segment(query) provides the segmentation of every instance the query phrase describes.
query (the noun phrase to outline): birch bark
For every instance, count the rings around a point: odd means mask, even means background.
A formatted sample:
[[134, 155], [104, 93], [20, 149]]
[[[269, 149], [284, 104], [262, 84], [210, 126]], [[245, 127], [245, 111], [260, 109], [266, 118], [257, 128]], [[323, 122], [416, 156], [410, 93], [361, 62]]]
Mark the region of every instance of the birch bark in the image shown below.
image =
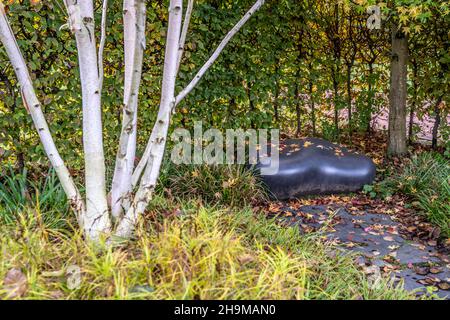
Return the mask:
[[100, 93], [102, 92], [103, 82], [104, 77], [103, 56], [106, 39], [106, 30], [107, 16], [108, 0], [103, 0], [102, 10], [101, 29], [101, 35], [98, 54], [99, 76], [99, 83]]
[[114, 219], [118, 219], [129, 206], [131, 193], [131, 181], [134, 164], [136, 149], [138, 97], [142, 71], [143, 58], [143, 54], [145, 47], [145, 36], [146, 8], [145, 1], [141, 0], [124, 0], [124, 41], [125, 63], [125, 73], [124, 94], [122, 127], [117, 155], [116, 162], [111, 191], [111, 211]]
[[407, 91], [407, 78], [408, 52], [408, 43], [407, 36], [394, 25], [392, 28], [391, 42], [392, 50], [391, 55], [390, 88], [389, 101], [390, 99], [389, 112], [388, 135], [388, 155], [395, 156], [399, 156], [407, 153], [406, 134], [406, 113]]
[[119, 224], [117, 229], [115, 235], [119, 237], [126, 238], [130, 237], [137, 222], [138, 216], [142, 214], [151, 198], [153, 192], [158, 178], [165, 148], [171, 113], [175, 97], [175, 86], [177, 70], [178, 50], [180, 37], [182, 18], [182, 0], [170, 0], [168, 32], [166, 45], [164, 66], [161, 98], [158, 116], [151, 135], [150, 142], [152, 146], [148, 163], [135, 197], [132, 204]]
[[193, 9], [194, 4], [194, 0], [189, 0], [188, 3], [186, 11], [182, 29], [179, 44], [178, 50], [177, 67], [177, 73], [178, 73], [183, 55], [184, 51], [185, 43], [187, 36], [188, 31], [191, 17]]

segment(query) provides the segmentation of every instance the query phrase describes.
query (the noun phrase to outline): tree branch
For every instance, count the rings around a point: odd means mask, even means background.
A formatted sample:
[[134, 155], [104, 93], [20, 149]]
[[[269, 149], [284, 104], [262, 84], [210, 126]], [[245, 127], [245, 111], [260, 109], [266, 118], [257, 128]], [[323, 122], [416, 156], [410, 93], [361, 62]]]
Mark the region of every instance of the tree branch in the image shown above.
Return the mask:
[[177, 73], [178, 73], [183, 55], [184, 51], [185, 43], [192, 13], [194, 4], [194, 0], [188, 0], [188, 5], [186, 11], [182, 29], [180, 39], [178, 50], [177, 69]]
[[175, 106], [179, 104], [195, 87], [207, 71], [217, 59], [222, 51], [233, 37], [259, 8], [264, 4], [265, 0], [258, 0], [251, 8], [242, 18], [229, 32], [225, 37], [211, 56], [208, 60], [198, 72], [193, 79], [176, 97]]
[[100, 92], [102, 91], [104, 75], [103, 56], [104, 49], [106, 40], [106, 20], [107, 16], [108, 0], [103, 0], [102, 14], [101, 25], [101, 36], [99, 46], [98, 56], [99, 76], [99, 84]]
[[64, 190], [69, 200], [71, 207], [76, 214], [80, 226], [83, 227], [83, 215], [85, 211], [85, 207], [80, 194], [56, 147], [41, 108], [41, 105], [37, 97], [24, 59], [22, 55], [12, 30], [7, 19], [3, 4], [0, 1], [0, 40], [3, 44], [5, 48], [10, 61], [13, 66], [20, 85], [24, 105], [30, 114], [43, 146], [49, 160], [54, 168]]

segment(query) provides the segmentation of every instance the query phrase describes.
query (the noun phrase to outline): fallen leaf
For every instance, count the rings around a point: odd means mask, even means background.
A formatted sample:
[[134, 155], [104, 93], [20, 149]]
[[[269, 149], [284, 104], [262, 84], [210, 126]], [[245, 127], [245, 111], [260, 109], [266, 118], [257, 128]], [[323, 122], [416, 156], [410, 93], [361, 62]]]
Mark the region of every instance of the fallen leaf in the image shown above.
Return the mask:
[[427, 267], [415, 267], [414, 270], [414, 272], [420, 275], [427, 275], [430, 271], [431, 270]]
[[3, 281], [4, 286], [4, 290], [6, 291], [8, 298], [12, 299], [16, 298], [21, 297], [26, 293], [28, 285], [26, 276], [22, 272], [20, 269], [14, 268], [8, 271]]
[[349, 241], [351, 242], [347, 242], [343, 245], [346, 246], [344, 247], [351, 248], [359, 246], [353, 242]]
[[443, 272], [442, 268], [435, 267], [431, 267], [430, 270], [431, 273], [433, 274], [437, 274]]
[[417, 247], [418, 249], [422, 250], [422, 251], [426, 249], [425, 245], [417, 243], [411, 243], [411, 246]]
[[426, 243], [428, 243], [428, 245], [432, 246], [436, 246], [437, 244], [438, 243], [434, 240], [430, 240]]
[[391, 226], [389, 227], [385, 230], [391, 234], [398, 235], [398, 232], [396, 227], [393, 227]]
[[373, 274], [380, 274], [380, 269], [379, 267], [375, 265], [370, 265], [372, 266], [364, 267], [363, 269], [364, 273], [368, 275]]
[[244, 254], [242, 255], [237, 258], [240, 264], [244, 265], [254, 261], [254, 257], [252, 255], [248, 254]]
[[49, 293], [51, 298], [55, 300], [60, 300], [64, 298], [64, 293], [62, 291], [58, 290], [56, 291], [52, 291]]
[[440, 288], [438, 289], [445, 290], [450, 290], [450, 284], [447, 282], [440, 282], [442, 283], [438, 283], [437, 286]]
[[390, 252], [388, 256], [393, 257], [391, 258], [396, 258], [397, 256], [397, 251], [392, 251], [394, 252]]

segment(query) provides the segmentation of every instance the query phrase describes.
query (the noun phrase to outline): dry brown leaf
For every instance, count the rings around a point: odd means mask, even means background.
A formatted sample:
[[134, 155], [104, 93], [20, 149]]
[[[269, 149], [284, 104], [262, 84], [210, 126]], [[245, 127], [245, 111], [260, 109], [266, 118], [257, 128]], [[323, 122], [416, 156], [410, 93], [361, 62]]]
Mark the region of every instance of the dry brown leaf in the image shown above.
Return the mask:
[[438, 283], [437, 286], [440, 288], [438, 289], [445, 290], [450, 290], [450, 284], [447, 282], [440, 282], [442, 283]]
[[27, 290], [28, 286], [27, 277], [23, 274], [21, 270], [16, 268], [13, 268], [8, 271], [3, 281], [4, 287], [5, 292], [6, 290], [7, 298], [12, 299], [18, 298], [24, 296]]
[[245, 265], [246, 264], [254, 261], [254, 257], [252, 255], [248, 254], [244, 254], [238, 257], [238, 259], [239, 263], [243, 265]]
[[437, 244], [438, 243], [434, 240], [429, 240], [428, 243], [428, 245], [432, 246], [436, 246]]
[[431, 266], [430, 271], [432, 274], [437, 274], [443, 272], [442, 268], [436, 267], [432, 267]]

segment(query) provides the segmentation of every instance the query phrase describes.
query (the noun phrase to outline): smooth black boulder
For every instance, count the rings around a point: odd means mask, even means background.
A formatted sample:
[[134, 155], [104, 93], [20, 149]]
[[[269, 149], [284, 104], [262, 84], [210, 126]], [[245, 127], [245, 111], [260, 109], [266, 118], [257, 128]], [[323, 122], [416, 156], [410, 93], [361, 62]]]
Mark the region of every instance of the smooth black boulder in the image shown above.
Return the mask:
[[[322, 139], [314, 138], [308, 138], [304, 139], [291, 139], [284, 141], [280, 144], [279, 165], [278, 173], [271, 175], [261, 175], [262, 179], [275, 197], [281, 200], [307, 195], [313, 195], [354, 192], [360, 190], [366, 184], [371, 184], [375, 178], [376, 170], [375, 166], [372, 160], [365, 156], [349, 151], [345, 148]], [[260, 164], [255, 167], [259, 169], [264, 166]]]

